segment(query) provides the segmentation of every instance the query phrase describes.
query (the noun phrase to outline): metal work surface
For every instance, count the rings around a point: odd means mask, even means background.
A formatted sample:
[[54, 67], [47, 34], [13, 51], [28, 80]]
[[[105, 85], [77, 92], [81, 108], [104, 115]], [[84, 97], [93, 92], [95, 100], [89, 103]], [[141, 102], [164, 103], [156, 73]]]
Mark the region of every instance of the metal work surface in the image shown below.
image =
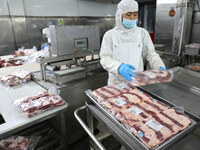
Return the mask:
[[174, 73], [174, 79], [172, 82], [159, 84], [150, 85], [142, 87], [142, 88], [163, 98], [173, 103], [178, 106], [183, 106], [185, 110], [186, 110], [192, 113], [200, 118], [200, 108], [199, 110], [200, 102], [200, 73], [199, 73], [189, 70], [182, 68], [176, 67], [178, 68], [173, 68], [172, 70]]
[[[148, 150], [148, 147], [146, 146], [140, 141], [131, 133], [121, 124], [107, 111], [99, 104], [93, 96], [92, 97], [91, 91], [87, 90], [86, 93], [90, 98], [95, 105], [94, 104], [94, 108], [96, 106], [95, 110], [92, 111], [96, 111], [96, 109], [99, 109], [100, 113], [98, 114], [99, 119], [105, 123], [107, 124], [109, 123], [104, 120], [106, 120], [105, 116], [109, 119], [110, 119], [111, 123], [112, 121], [118, 129], [111, 132], [116, 132], [116, 134], [123, 142], [123, 140], [127, 142], [127, 141], [122, 138], [122, 136], [129, 136], [129, 137], [132, 141], [131, 140], [132, 145], [134, 142], [134, 146], [130, 148], [133, 149], [139, 149]], [[155, 150], [168, 149], [171, 147], [187, 135], [193, 130], [199, 126], [200, 122], [199, 118], [195, 116], [190, 113], [185, 111], [186, 116], [187, 115], [193, 120], [191, 125], [186, 129], [173, 136], [168, 140], [163, 143], [159, 146], [155, 148]], [[175, 106], [177, 106], [153, 94], [149, 93], [148, 93], [150, 96], [158, 100], [167, 104], [172, 107]], [[130, 141], [128, 141], [128, 146], [127, 143], [120, 143], [128, 147], [130, 146]], [[110, 129], [108, 130], [112, 130], [113, 128], [114, 127], [109, 127]], [[117, 133], [118, 130], [121, 130], [121, 133]], [[90, 107], [88, 104], [88, 108], [90, 109]], [[103, 115], [104, 113], [105, 115], [104, 117]]]
[[5, 137], [3, 136], [9, 135], [13, 133], [37, 123], [38, 123], [58, 114], [59, 113], [66, 111], [67, 107], [67, 105], [64, 105], [60, 107], [45, 112], [30, 118], [27, 117], [22, 115], [19, 110], [18, 110], [13, 106], [12, 101], [16, 99], [24, 97], [29, 95], [36, 94], [39, 92], [45, 91], [46, 90], [34, 82], [32, 81], [29, 82], [12, 88], [7, 88], [4, 86], [0, 84], [0, 108], [0, 112], [3, 117], [5, 121], [5, 123], [1, 124], [0, 127], [0, 137]]

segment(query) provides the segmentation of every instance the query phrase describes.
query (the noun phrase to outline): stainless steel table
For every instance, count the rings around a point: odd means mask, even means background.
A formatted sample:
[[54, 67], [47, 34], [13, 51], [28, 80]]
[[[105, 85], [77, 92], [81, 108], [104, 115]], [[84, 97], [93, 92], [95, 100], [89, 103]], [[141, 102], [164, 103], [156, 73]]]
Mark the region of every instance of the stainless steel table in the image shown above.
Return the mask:
[[[5, 121], [5, 123], [1, 124], [0, 125], [0, 138], [10, 135], [16, 132], [26, 128], [43, 121], [48, 119], [56, 115], [60, 115], [60, 120], [62, 124], [62, 128], [65, 132], [66, 128], [65, 121], [62, 121], [65, 119], [63, 113], [67, 110], [68, 106], [67, 104], [64, 105], [60, 107], [45, 112], [30, 118], [24, 116], [13, 106], [12, 101], [19, 98], [30, 95], [35, 94], [39, 93], [37, 92], [45, 91], [45, 89], [40, 86], [36, 83], [32, 81], [25, 83], [18, 86], [10, 88], [4, 86], [0, 84], [0, 113]], [[67, 139], [68, 138], [64, 139], [67, 140]]]

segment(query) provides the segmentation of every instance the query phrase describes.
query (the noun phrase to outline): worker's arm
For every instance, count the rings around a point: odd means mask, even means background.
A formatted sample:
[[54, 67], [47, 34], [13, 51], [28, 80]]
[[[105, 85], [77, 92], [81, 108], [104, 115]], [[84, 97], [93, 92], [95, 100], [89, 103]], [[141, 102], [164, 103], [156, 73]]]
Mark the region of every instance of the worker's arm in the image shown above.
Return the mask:
[[116, 74], [118, 74], [118, 69], [121, 64], [120, 62], [113, 59], [113, 48], [112, 44], [113, 45], [111, 37], [109, 32], [110, 31], [106, 32], [103, 38], [101, 46], [100, 54], [100, 58], [101, 58], [100, 62], [104, 69], [108, 71], [109, 72]]
[[149, 34], [145, 29], [143, 32], [143, 52], [142, 54], [144, 58], [146, 58], [149, 63], [151, 68], [154, 69], [160, 69], [162, 67], [166, 68], [165, 67], [165, 66], [159, 55], [156, 53], [153, 43]]

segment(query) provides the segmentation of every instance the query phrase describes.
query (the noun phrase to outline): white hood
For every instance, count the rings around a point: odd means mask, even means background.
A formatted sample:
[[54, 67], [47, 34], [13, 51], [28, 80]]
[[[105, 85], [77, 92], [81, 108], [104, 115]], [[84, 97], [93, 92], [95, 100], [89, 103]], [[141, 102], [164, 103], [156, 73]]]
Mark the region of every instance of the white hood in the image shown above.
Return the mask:
[[121, 0], [119, 4], [117, 5], [117, 9], [115, 17], [116, 21], [116, 29], [118, 30], [125, 31], [129, 31], [129, 33], [132, 29], [133, 31], [136, 26], [135, 27], [131, 29], [127, 29], [122, 25], [122, 21], [121, 18], [122, 14], [129, 12], [138, 12], [138, 3], [134, 0]]

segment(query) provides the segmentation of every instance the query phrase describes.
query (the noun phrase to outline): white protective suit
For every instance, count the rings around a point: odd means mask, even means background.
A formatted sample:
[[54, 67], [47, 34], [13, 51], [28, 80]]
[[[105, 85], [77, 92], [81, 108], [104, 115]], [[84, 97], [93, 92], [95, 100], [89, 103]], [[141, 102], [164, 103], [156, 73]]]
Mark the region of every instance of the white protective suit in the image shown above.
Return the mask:
[[133, 65], [136, 69], [135, 71], [143, 71], [144, 69], [143, 58], [146, 58], [149, 63], [151, 68], [155, 69], [159, 69], [161, 67], [165, 67], [165, 66], [160, 57], [155, 51], [154, 46], [150, 37], [149, 32], [144, 29], [136, 26], [131, 29], [128, 29], [123, 26], [121, 18], [122, 14], [129, 12], [137, 12], [138, 10], [138, 5], [136, 1], [132, 0], [121, 0], [121, 1], [118, 5], [116, 15], [116, 27], [106, 32], [103, 38], [103, 39], [100, 52], [101, 61], [100, 61], [103, 68], [107, 70], [109, 72], [109, 76], [108, 83], [109, 84], [120, 82], [125, 80], [122, 76], [118, 74], [118, 70], [119, 66], [123, 63], [125, 64], [129, 64]]
[[50, 34], [50, 29], [48, 28], [44, 28], [42, 31], [46, 38], [48, 39], [48, 43], [51, 43]]

